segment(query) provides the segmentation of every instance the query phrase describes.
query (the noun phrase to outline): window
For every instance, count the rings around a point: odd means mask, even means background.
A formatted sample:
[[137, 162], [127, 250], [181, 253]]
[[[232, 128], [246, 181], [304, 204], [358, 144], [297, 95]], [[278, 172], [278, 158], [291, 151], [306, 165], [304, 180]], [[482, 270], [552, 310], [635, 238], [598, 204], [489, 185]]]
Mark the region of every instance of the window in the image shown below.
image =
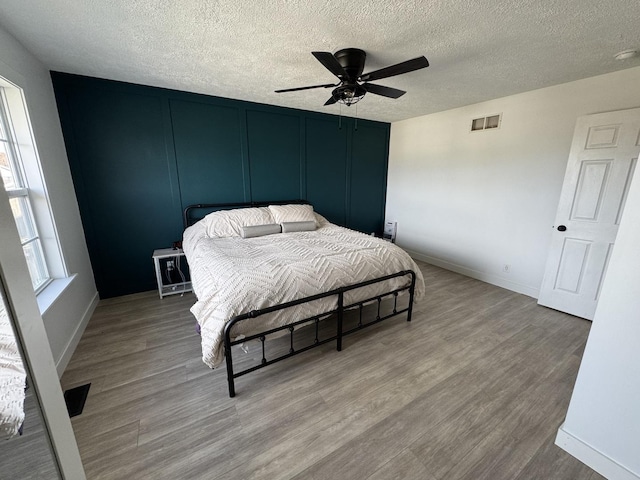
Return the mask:
[[20, 153], [20, 146], [16, 139], [16, 134], [11, 119], [5, 88], [0, 86], [0, 170], [4, 186], [8, 194], [12, 211], [14, 216], [34, 289], [36, 293], [42, 290], [51, 280], [48, 267], [45, 258], [42, 243], [34, 216], [30, 191], [25, 174], [25, 170]]

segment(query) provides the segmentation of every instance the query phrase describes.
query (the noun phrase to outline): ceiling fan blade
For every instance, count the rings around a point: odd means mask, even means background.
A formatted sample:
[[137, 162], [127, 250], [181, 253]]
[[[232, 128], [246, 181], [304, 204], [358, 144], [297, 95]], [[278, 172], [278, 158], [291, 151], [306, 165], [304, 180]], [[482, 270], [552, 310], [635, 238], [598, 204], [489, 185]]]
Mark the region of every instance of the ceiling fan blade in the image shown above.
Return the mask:
[[363, 75], [358, 80], [365, 81], [377, 80], [406, 73], [428, 67], [430, 62], [423, 56], [383, 68]]
[[406, 93], [406, 91], [401, 90], [393, 88], [369, 83], [366, 83], [362, 85], [368, 92], [378, 95], [390, 98], [396, 99], [400, 97]]
[[320, 84], [322, 85], [318, 85], [310, 86], [293, 88], [277, 90], [276, 89], [275, 93], [280, 93], [296, 91], [312, 89], [319, 88], [325, 88], [334, 87], [337, 85], [333, 84]]
[[338, 101], [332, 96], [324, 103], [324, 107], [325, 106], [331, 105], [336, 103]]
[[347, 79], [348, 75], [344, 69], [340, 64], [333, 54], [329, 52], [312, 52], [312, 55], [321, 63], [332, 73], [336, 76], [341, 79]]

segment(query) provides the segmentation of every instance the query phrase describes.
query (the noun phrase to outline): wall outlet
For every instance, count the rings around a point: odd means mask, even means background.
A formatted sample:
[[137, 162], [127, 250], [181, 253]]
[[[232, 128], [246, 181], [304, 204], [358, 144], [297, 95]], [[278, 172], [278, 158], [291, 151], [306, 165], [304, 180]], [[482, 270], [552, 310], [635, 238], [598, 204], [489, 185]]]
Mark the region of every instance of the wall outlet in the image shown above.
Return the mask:
[[167, 260], [167, 268], [174, 268], [174, 262], [173, 260], [169, 260], [168, 262]]
[[503, 272], [506, 273], [510, 273], [511, 267], [509, 264], [504, 264], [503, 268]]

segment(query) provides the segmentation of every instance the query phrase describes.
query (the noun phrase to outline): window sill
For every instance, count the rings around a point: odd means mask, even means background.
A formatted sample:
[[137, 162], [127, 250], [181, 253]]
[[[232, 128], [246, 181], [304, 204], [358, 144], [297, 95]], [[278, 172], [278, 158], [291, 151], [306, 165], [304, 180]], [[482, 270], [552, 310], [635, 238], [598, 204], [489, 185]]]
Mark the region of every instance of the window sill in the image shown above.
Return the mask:
[[64, 278], [55, 279], [46, 286], [41, 292], [36, 295], [37, 301], [41, 315], [44, 315], [63, 293], [73, 281], [76, 278], [77, 274], [73, 274], [68, 277]]

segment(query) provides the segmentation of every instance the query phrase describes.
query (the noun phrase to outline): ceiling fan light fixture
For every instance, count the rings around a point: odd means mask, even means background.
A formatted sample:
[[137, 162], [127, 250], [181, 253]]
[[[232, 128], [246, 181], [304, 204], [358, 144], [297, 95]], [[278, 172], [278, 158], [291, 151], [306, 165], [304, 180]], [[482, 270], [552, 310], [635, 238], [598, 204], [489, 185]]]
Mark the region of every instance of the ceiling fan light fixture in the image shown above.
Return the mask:
[[357, 84], [352, 85], [340, 86], [333, 90], [332, 95], [336, 102], [349, 106], [358, 102], [364, 97], [367, 92], [363, 87]]

